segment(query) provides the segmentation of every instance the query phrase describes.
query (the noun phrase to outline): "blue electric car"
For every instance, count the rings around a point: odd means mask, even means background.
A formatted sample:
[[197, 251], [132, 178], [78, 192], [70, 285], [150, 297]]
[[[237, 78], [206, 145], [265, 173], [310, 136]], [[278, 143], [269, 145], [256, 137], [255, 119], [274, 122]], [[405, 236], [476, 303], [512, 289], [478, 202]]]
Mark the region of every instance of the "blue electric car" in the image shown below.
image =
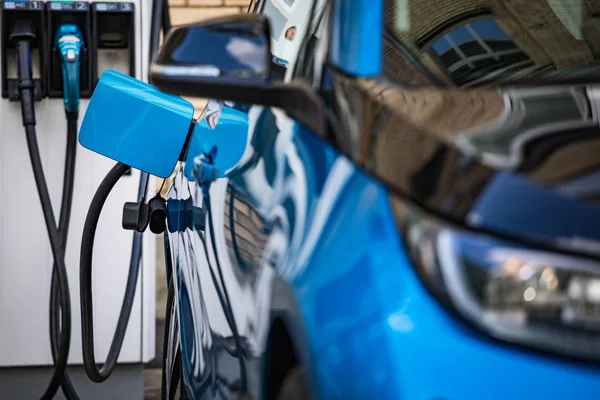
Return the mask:
[[252, 2], [248, 13], [175, 28], [169, 35], [151, 71], [151, 81], [164, 92], [212, 99], [186, 141], [167, 200], [168, 230], [165, 241], [171, 287], [164, 365], [165, 398], [346, 399], [600, 399], [600, 65], [600, 1], [496, 0], [261, 0]]

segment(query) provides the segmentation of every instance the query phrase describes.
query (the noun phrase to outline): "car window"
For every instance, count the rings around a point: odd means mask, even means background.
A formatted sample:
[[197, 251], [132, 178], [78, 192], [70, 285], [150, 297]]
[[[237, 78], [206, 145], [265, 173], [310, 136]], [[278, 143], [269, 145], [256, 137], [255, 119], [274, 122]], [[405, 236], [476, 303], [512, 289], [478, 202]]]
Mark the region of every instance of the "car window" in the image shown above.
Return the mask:
[[464, 87], [485, 85], [524, 80], [535, 82], [539, 81], [585, 79], [591, 76], [600, 76], [600, 0], [473, 0], [467, 1], [445, 0], [386, 0], [385, 9], [384, 54], [384, 71], [387, 76], [404, 85], [444, 85]]

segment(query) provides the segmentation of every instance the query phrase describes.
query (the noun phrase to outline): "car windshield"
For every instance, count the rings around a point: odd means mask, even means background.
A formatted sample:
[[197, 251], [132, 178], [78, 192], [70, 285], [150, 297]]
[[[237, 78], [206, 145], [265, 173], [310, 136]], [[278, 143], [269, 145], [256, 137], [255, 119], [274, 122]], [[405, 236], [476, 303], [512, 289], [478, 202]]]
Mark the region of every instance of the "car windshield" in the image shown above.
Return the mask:
[[552, 81], [586, 79], [600, 74], [600, 0], [387, 0], [385, 18], [385, 44], [387, 57], [396, 59], [389, 63], [385, 73], [399, 82], [407, 84], [431, 83], [454, 86], [467, 87], [528, 80], [533, 81]]

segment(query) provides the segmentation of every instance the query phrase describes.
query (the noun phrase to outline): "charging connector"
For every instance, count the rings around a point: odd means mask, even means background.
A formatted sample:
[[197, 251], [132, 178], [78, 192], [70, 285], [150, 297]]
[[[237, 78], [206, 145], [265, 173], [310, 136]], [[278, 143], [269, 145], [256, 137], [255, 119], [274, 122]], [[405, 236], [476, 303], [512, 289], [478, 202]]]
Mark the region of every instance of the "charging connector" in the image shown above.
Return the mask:
[[59, 52], [60, 56], [63, 84], [63, 94], [65, 111], [67, 115], [67, 119], [77, 119], [79, 110], [80, 92], [80, 84], [79, 80], [80, 74], [81, 54], [83, 43], [83, 36], [79, 28], [74, 24], [64, 24], [59, 27], [55, 37], [55, 45]]
[[17, 75], [18, 77], [18, 88], [21, 104], [23, 126], [35, 126], [36, 122], [33, 101], [33, 93], [35, 86], [32, 77], [32, 72], [33, 68], [32, 63], [31, 43], [37, 37], [32, 23], [28, 21], [19, 21], [12, 24], [12, 29], [9, 35], [9, 40], [15, 44], [16, 48]]

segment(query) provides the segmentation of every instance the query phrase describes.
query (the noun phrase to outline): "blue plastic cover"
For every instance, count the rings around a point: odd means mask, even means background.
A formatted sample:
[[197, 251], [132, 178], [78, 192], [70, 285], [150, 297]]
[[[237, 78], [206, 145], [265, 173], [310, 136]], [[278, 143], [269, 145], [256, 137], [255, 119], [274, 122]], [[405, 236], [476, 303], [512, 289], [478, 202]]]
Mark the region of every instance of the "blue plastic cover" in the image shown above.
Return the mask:
[[108, 70], [102, 74], [92, 96], [83, 120], [79, 135], [79, 143], [90, 150], [150, 174], [164, 178], [170, 176], [179, 158], [193, 118], [194, 106], [189, 102], [179, 97], [161, 92], [151, 85], [116, 71]]

